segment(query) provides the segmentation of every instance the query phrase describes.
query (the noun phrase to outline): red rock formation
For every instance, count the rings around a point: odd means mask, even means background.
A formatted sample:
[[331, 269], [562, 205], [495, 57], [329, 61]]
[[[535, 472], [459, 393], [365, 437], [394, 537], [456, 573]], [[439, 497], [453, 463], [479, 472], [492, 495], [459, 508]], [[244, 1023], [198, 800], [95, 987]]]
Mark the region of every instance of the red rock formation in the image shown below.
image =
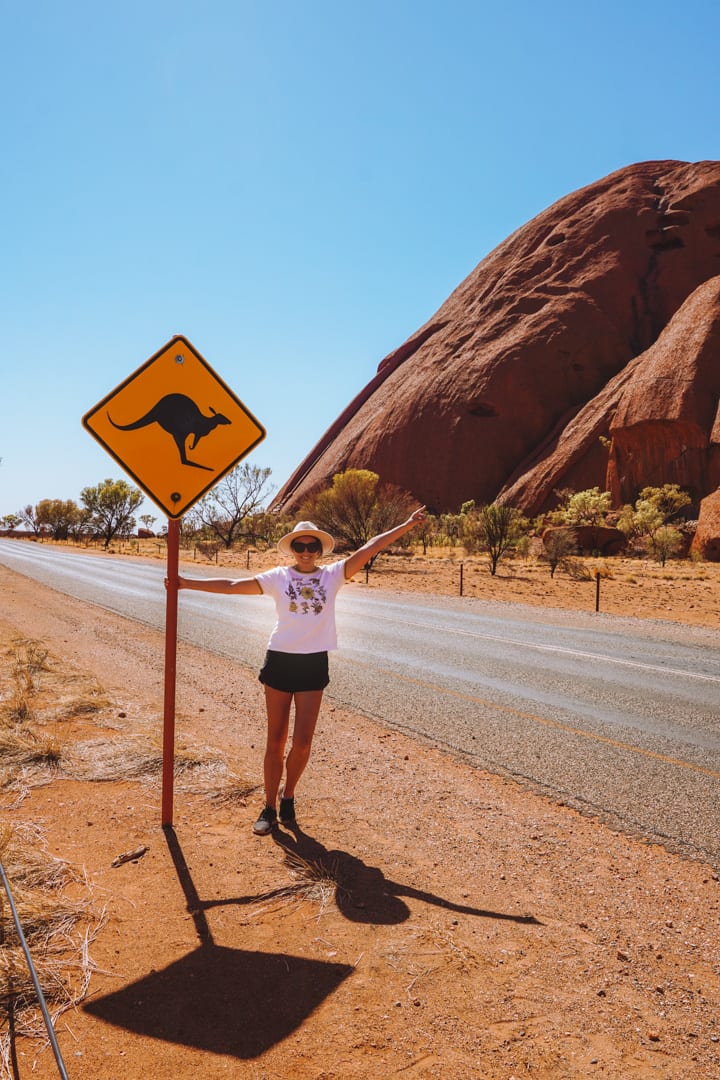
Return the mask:
[[621, 396], [610, 425], [612, 440], [606, 485], [617, 503], [633, 500], [638, 489], [647, 484], [677, 483], [697, 501], [720, 484], [720, 281], [718, 276], [699, 286], [682, 306], [654, 345], [641, 356]]
[[691, 550], [698, 553], [704, 558], [710, 561], [720, 562], [720, 488], [702, 500], [700, 508], [700, 517], [696, 533], [691, 546]]
[[545, 529], [542, 535], [542, 541], [546, 548], [551, 546], [553, 535], [562, 531], [571, 533], [576, 550], [583, 553], [598, 553], [605, 556], [617, 555], [623, 552], [627, 545], [627, 537], [618, 529], [613, 527], [598, 525], [583, 525], [581, 526], [552, 526]]
[[551, 449], [502, 492], [502, 497], [534, 514], [550, 503], [561, 476], [561, 486], [579, 489], [590, 485], [583, 483], [592, 463], [604, 454], [605, 476], [597, 483], [612, 494], [615, 505], [634, 501], [641, 487], [675, 482], [690, 493], [696, 505], [704, 494], [720, 486], [720, 275], [700, 285], [684, 303], [653, 346], [630, 362], [567, 424]]
[[[477, 266], [426, 325], [381, 363], [373, 380], [351, 403], [280, 491], [273, 506], [289, 512], [310, 492], [346, 468], [370, 468], [437, 510], [455, 510], [469, 498], [481, 504], [503, 496], [531, 515], [553, 504], [556, 487], [604, 487], [609, 477], [615, 494], [626, 501], [634, 497], [633, 487], [675, 480], [682, 442], [669, 437], [658, 414], [640, 409], [649, 350], [694, 290], [720, 272], [720, 162], [685, 163], [668, 161], [635, 164], [564, 198], [509, 237]], [[699, 499], [713, 482], [718, 421], [708, 435], [707, 413], [717, 408], [717, 399], [701, 408], [704, 391], [687, 389], [686, 371], [703, 369], [706, 388], [712, 385], [707, 362], [690, 362], [681, 351], [684, 322], [672, 344], [673, 361], [652, 357], [652, 366], [676, 383], [658, 396], [669, 406], [669, 424], [689, 423], [695, 434], [683, 477]], [[709, 294], [698, 295], [697, 310], [707, 325], [712, 302]], [[637, 446], [652, 434], [652, 444], [644, 458]], [[687, 345], [699, 349], [697, 333]], [[665, 465], [673, 462], [673, 473], [665, 475]]]

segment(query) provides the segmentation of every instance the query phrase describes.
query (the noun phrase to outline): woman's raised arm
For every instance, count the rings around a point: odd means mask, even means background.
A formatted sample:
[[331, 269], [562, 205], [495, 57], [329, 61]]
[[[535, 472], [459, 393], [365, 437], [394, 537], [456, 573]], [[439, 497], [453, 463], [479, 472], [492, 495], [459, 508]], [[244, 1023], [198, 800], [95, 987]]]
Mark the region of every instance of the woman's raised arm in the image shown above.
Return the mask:
[[424, 521], [427, 515], [425, 506], [421, 506], [413, 512], [405, 522], [386, 532], [374, 537], [345, 560], [345, 577], [348, 581], [353, 575], [363, 568], [370, 559], [389, 546], [407, 532]]

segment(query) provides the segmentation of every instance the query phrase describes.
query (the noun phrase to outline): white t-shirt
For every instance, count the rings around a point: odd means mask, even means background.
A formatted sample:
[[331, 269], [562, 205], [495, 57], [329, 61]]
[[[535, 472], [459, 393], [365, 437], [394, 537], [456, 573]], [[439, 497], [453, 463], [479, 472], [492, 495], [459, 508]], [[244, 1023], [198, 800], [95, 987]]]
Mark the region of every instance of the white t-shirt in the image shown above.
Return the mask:
[[268, 648], [276, 651], [306, 654], [337, 649], [337, 637], [335, 621], [335, 599], [339, 590], [345, 583], [345, 561], [341, 560], [318, 568], [311, 573], [302, 573], [284, 565], [254, 576], [264, 594], [274, 597], [278, 619], [268, 642]]

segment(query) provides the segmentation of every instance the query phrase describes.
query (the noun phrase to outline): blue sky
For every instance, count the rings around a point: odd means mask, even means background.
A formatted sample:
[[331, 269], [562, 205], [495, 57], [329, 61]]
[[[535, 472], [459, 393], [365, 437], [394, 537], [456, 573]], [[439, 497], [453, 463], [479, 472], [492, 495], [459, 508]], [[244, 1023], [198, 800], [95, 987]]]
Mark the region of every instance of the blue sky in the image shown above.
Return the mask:
[[278, 489], [347, 403], [372, 377], [381, 359], [426, 321], [475, 265], [510, 233], [566, 193], [635, 161], [665, 158], [696, 160], [720, 158], [718, 71], [719, 7], [711, 2], [608, 0], [602, 3], [368, 0], [364, 3], [146, 0], [107, 5], [75, 0], [23, 4], [0, 0], [0, 89], [2, 108], [2, 253], [0, 279], [3, 383], [0, 414], [0, 516], [43, 498], [75, 498], [83, 487], [123, 472], [81, 426], [81, 416], [175, 334], [185, 334], [268, 430], [267, 438], [246, 460], [270, 469]]

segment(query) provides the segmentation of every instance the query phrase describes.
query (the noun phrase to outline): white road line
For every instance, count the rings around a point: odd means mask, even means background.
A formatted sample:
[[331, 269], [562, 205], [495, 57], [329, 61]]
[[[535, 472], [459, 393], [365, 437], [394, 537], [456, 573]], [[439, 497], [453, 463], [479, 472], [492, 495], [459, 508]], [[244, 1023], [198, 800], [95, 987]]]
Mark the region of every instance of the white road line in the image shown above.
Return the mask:
[[[584, 660], [601, 661], [619, 666], [641, 670], [665, 676], [671, 675], [683, 678], [694, 679], [720, 685], [720, 676], [714, 676], [696, 672], [640, 662], [598, 653], [592, 653], [573, 649], [563, 646], [557, 646], [509, 638], [476, 631], [459, 629], [448, 625], [429, 622], [420, 622], [404, 618], [403, 626], [414, 626], [425, 630], [434, 629], [446, 635], [451, 634], [549, 653], [560, 654]], [[391, 618], [374, 614], [373, 618], [377, 621], [385, 621], [395, 625]]]

